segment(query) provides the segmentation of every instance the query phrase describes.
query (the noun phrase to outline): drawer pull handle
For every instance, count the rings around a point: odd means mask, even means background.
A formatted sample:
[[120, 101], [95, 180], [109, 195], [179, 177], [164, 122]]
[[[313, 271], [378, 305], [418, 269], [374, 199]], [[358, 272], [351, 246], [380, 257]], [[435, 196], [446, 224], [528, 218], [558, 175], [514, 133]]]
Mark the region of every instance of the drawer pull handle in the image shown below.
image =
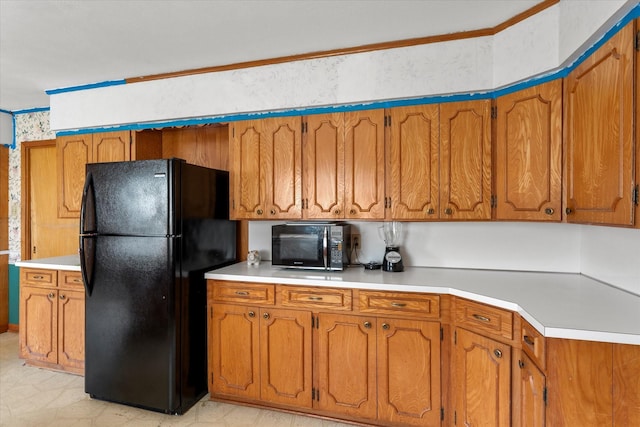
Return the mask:
[[255, 313], [254, 311], [250, 311], [249, 310], [248, 315], [250, 318], [254, 318], [255, 317]]
[[502, 358], [502, 351], [498, 349], [495, 349], [494, 352], [494, 356], [495, 354], [496, 358]]
[[308, 296], [307, 299], [313, 301], [322, 301], [323, 299], [323, 297], [317, 296]]
[[34, 275], [33, 278], [38, 280], [43, 279], [44, 279], [44, 276], [40, 275]]
[[406, 307], [406, 303], [393, 302], [392, 301], [391, 306], [396, 307], [401, 307], [399, 308]]
[[524, 335], [523, 339], [525, 343], [531, 346], [534, 346], [535, 344], [534, 340], [529, 337], [528, 335]]
[[249, 292], [247, 291], [236, 291], [235, 294], [241, 296], [248, 296], [249, 294]]
[[479, 314], [473, 314], [473, 317], [477, 320], [484, 322], [490, 322], [491, 320], [490, 318]]
[[364, 325], [365, 328], [370, 329], [372, 325], [370, 322], [366, 321], [365, 321], [363, 325]]

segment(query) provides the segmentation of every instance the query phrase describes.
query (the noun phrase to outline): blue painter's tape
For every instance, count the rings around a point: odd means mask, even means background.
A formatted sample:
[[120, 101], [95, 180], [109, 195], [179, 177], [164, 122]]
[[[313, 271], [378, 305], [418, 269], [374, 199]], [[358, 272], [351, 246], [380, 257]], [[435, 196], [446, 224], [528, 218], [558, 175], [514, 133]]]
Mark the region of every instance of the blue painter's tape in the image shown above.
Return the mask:
[[55, 89], [47, 90], [44, 92], [48, 95], [51, 95], [69, 92], [79, 91], [84, 90], [105, 87], [122, 85], [126, 84], [126, 80], [122, 79], [120, 80], [115, 80], [77, 86]]
[[10, 114], [14, 114], [12, 112], [8, 110], [0, 109], [0, 113]]
[[38, 108], [34, 108], [21, 110], [17, 110], [13, 112], [14, 115], [23, 114], [27, 114], [37, 112], [49, 111], [50, 109], [50, 107], [40, 107]]

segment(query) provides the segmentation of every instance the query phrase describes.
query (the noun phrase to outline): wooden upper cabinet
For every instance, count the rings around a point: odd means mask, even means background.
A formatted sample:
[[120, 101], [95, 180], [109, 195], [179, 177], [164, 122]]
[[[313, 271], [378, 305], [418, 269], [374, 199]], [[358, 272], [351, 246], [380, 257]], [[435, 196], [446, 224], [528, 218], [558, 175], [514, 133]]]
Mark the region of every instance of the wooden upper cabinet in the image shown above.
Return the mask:
[[440, 219], [485, 220], [491, 219], [491, 124], [489, 100], [444, 103], [440, 105]]
[[345, 123], [345, 219], [384, 219], [385, 178], [384, 169], [384, 109], [357, 111], [344, 113]]
[[344, 218], [344, 117], [342, 113], [334, 113], [309, 116], [305, 118], [305, 132], [303, 138], [303, 218]]
[[435, 104], [425, 105], [393, 108], [388, 110], [390, 121], [388, 128], [388, 148], [387, 191], [392, 219], [438, 219], [439, 205], [439, 106]]
[[497, 98], [497, 135], [495, 145], [496, 219], [505, 220], [523, 220], [560, 221], [562, 217], [561, 207], [562, 199], [562, 79], [546, 83]]
[[632, 225], [634, 212], [632, 197], [634, 185], [633, 107], [633, 67], [634, 22], [630, 22], [566, 77], [564, 92], [564, 123], [566, 147], [565, 173], [566, 177], [565, 194], [566, 217], [568, 222]]
[[62, 218], [78, 218], [80, 214], [80, 209], [85, 176], [85, 167], [87, 163], [126, 161], [130, 160], [131, 138], [129, 131], [113, 132], [65, 136], [56, 138], [58, 169], [58, 216]]
[[230, 128], [232, 142], [231, 147], [231, 178], [233, 191], [231, 196], [233, 217], [239, 219], [292, 219], [301, 218], [301, 117], [284, 117], [235, 122]]

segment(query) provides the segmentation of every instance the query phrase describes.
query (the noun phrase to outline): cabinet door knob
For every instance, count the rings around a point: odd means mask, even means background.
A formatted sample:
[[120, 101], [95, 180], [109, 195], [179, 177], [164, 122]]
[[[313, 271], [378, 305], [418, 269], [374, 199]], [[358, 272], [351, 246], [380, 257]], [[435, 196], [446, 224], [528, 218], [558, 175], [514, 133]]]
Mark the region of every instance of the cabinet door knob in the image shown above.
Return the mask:
[[66, 299], [66, 295], [62, 294], [59, 296], [60, 300], [64, 300]]
[[351, 209], [350, 212], [351, 215], [355, 215], [356, 214], [356, 210], [355, 209]]
[[269, 319], [270, 317], [269, 313], [265, 312], [264, 314], [263, 312], [263, 318], [265, 319]]
[[447, 215], [451, 215], [453, 212], [454, 211], [450, 208], [446, 208], [444, 211], [445, 214]]
[[430, 208], [427, 210], [427, 214], [431, 215], [435, 214], [435, 210], [434, 208]]
[[52, 292], [51, 292], [48, 294], [48, 298], [53, 299], [55, 296], [56, 295]]
[[382, 329], [387, 330], [390, 328], [390, 325], [386, 323], [383, 323], [382, 325]]
[[341, 214], [340, 213], [340, 211], [341, 210], [338, 209], [334, 210], [334, 214], [337, 215]]
[[545, 212], [545, 214], [549, 215], [553, 215], [555, 211], [554, 210], [553, 208], [546, 208], [544, 212]]
[[365, 321], [363, 325], [364, 325], [365, 328], [370, 329], [372, 325], [371, 324], [370, 322], [366, 321]]
[[494, 352], [494, 356], [495, 354], [496, 358], [502, 358], [502, 351], [498, 349], [495, 349]]
[[275, 209], [271, 209], [270, 212], [271, 215], [275, 215], [276, 213]]
[[254, 311], [250, 311], [249, 310], [248, 315], [250, 318], [254, 318], [255, 317], [255, 313]]
[[525, 367], [525, 363], [521, 360], [518, 360], [518, 364], [521, 369], [523, 369]]
[[568, 216], [569, 215], [573, 213], [573, 209], [572, 208], [568, 208], [568, 206], [565, 210], [565, 212]]
[[259, 215], [262, 215], [263, 214], [263, 210], [262, 209], [259, 209], [255, 212]]

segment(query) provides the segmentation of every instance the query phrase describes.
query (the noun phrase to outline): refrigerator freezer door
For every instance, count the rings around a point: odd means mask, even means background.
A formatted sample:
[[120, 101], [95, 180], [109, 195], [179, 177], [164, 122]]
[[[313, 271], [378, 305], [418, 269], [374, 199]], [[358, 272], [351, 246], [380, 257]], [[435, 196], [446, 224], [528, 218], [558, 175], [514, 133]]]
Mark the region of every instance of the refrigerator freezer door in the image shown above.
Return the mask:
[[[94, 265], [94, 284], [91, 296], [86, 299], [86, 344], [85, 389], [92, 397], [170, 413], [180, 413], [183, 406], [182, 400], [191, 389], [206, 392], [206, 350], [202, 348], [202, 355], [185, 353], [180, 338], [187, 330], [189, 338], [206, 344], [206, 306], [195, 306], [192, 311], [198, 320], [191, 320], [189, 286], [184, 289], [179, 266], [169, 260], [181, 258], [173, 252], [179, 251], [180, 238], [109, 236], [97, 236], [94, 240], [97, 261]], [[189, 380], [204, 384], [189, 384]], [[189, 331], [193, 326], [199, 329]]]
[[174, 228], [176, 210], [174, 189], [179, 188], [171, 183], [178, 178], [176, 171], [182, 161], [178, 160], [153, 160], [143, 161], [87, 164], [87, 177], [83, 199], [83, 212], [80, 234], [93, 233], [107, 235], [165, 236], [177, 234]]

